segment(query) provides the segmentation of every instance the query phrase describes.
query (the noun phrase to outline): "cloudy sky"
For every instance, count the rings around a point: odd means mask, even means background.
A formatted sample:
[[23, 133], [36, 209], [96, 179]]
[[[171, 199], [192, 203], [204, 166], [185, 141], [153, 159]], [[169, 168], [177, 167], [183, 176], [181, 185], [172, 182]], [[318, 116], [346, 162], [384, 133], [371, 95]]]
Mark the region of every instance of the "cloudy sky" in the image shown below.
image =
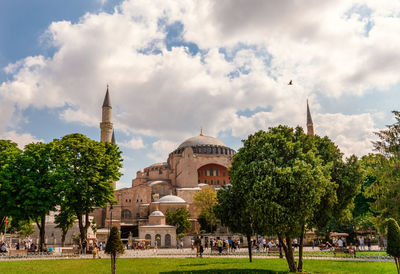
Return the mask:
[[[217, 137], [234, 149], [240, 148], [242, 138], [257, 130], [280, 124], [306, 126], [306, 100], [309, 99], [316, 133], [333, 139], [345, 154], [364, 155], [372, 150], [373, 132], [394, 122], [390, 110], [399, 110], [400, 94], [400, 1], [394, 0], [279, 0], [207, 0], [195, 1], [137, 0], [115, 1], [109, 0], [65, 1], [45, 0], [27, 1], [0, 1], [0, 138], [13, 140], [21, 146], [33, 141], [49, 141], [77, 131], [98, 140], [101, 106], [109, 83], [116, 137], [124, 156], [124, 174], [117, 188], [129, 186], [137, 171], [155, 162], [165, 161], [169, 152], [187, 138], [199, 134], [200, 127], [204, 127], [205, 134]], [[291, 79], [295, 85], [287, 85]]]

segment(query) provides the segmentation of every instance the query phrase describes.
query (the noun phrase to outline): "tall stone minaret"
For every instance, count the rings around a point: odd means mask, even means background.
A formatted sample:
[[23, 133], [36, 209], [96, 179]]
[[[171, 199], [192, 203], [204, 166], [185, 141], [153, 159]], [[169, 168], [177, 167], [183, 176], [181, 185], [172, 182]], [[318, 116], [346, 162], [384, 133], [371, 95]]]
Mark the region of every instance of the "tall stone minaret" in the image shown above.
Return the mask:
[[112, 142], [113, 125], [111, 121], [112, 108], [109, 93], [109, 87], [107, 84], [107, 89], [106, 93], [102, 107], [102, 122], [100, 123], [101, 135], [101, 142]]
[[314, 135], [314, 130], [313, 123], [309, 107], [308, 100], [307, 98], [307, 134], [310, 135]]

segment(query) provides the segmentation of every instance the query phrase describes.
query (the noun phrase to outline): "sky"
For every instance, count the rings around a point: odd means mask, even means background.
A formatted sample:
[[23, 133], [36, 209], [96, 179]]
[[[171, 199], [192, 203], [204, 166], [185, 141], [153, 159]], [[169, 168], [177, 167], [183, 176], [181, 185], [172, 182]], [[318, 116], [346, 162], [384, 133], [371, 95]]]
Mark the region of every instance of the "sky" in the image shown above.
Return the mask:
[[100, 138], [101, 105], [109, 83], [116, 140], [123, 153], [123, 175], [116, 188], [129, 187], [137, 171], [157, 162], [165, 162], [169, 153], [187, 138], [198, 135], [202, 126], [206, 135], [217, 137], [236, 151], [241, 145], [241, 141], [255, 131], [283, 124], [293, 127], [299, 125], [306, 128], [306, 99], [310, 104], [316, 134], [330, 137], [347, 157], [352, 154], [361, 156], [374, 151], [371, 142], [376, 138], [373, 133], [394, 122], [391, 110], [399, 110], [400, 94], [400, 0], [280, 0], [193, 1], [187, 0], [119, 0], [72, 0], [68, 1], [54, 0], [0, 0], [0, 139], [12, 139], [22, 148], [30, 142], [48, 142], [71, 133], [80, 132], [95, 140]]

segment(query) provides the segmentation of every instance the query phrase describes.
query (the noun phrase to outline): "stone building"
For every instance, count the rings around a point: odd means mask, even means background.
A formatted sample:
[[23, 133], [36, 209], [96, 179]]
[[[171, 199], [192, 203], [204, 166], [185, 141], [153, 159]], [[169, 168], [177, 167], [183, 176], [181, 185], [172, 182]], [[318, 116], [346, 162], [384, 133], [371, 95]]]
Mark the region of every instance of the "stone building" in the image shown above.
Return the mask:
[[[130, 236], [150, 239], [153, 247], [157, 235], [159, 242], [159, 247], [169, 246], [170, 242], [174, 244], [175, 234], [170, 226], [165, 225], [164, 215], [168, 209], [174, 209], [184, 206], [191, 212], [192, 232], [199, 231], [199, 225], [197, 221], [198, 213], [193, 206], [193, 195], [204, 187], [211, 186], [217, 189], [230, 183], [228, 171], [235, 151], [227, 146], [219, 139], [209, 136], [205, 136], [201, 130], [200, 135], [189, 138], [180, 144], [176, 149], [171, 152], [165, 162], [153, 164], [136, 173], [136, 177], [132, 181], [131, 187], [115, 190], [115, 196], [118, 204], [113, 206], [112, 215], [112, 225], [121, 228], [121, 238], [126, 240]], [[107, 86], [107, 90], [103, 105], [101, 128], [101, 141], [106, 142], [115, 142], [114, 132], [112, 128], [110, 95]], [[111, 223], [111, 218], [110, 206], [104, 208], [97, 208], [92, 214], [96, 219], [98, 223], [106, 227]], [[307, 100], [307, 131], [309, 135], [314, 133], [313, 125]]]
[[[198, 214], [192, 204], [194, 194], [206, 186], [217, 188], [229, 184], [230, 180], [228, 172], [235, 151], [216, 138], [204, 135], [201, 130], [200, 136], [195, 136], [186, 140], [170, 153], [166, 162], [153, 164], [136, 173], [136, 177], [132, 181], [132, 187], [115, 190], [115, 194], [118, 204], [113, 206], [112, 213], [112, 225], [120, 227], [122, 239], [126, 239], [131, 235], [138, 238], [141, 230], [153, 228], [153, 233], [148, 233], [152, 238], [152, 244], [155, 240], [154, 236], [159, 234], [161, 238], [160, 247], [166, 246], [162, 235], [167, 235], [163, 231], [170, 230], [170, 228], [151, 225], [152, 213], [157, 212], [164, 214], [170, 209], [175, 209], [183, 206], [187, 208], [191, 214], [192, 230], [199, 231], [197, 220]], [[106, 142], [115, 141], [112, 125], [111, 114], [112, 109], [108, 87], [102, 108], [101, 141]], [[104, 208], [96, 208], [92, 215], [104, 228], [110, 224], [110, 206]], [[172, 240], [175, 236], [169, 233]]]

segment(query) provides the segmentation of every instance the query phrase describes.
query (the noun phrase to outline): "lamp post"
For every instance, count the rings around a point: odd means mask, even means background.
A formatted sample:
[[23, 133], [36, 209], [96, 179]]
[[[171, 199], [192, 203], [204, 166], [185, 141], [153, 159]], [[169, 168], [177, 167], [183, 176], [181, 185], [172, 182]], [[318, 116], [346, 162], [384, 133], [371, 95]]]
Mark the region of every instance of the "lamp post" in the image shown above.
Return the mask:
[[111, 203], [110, 208], [110, 224], [109, 235], [112, 227], [112, 214], [113, 206]]

